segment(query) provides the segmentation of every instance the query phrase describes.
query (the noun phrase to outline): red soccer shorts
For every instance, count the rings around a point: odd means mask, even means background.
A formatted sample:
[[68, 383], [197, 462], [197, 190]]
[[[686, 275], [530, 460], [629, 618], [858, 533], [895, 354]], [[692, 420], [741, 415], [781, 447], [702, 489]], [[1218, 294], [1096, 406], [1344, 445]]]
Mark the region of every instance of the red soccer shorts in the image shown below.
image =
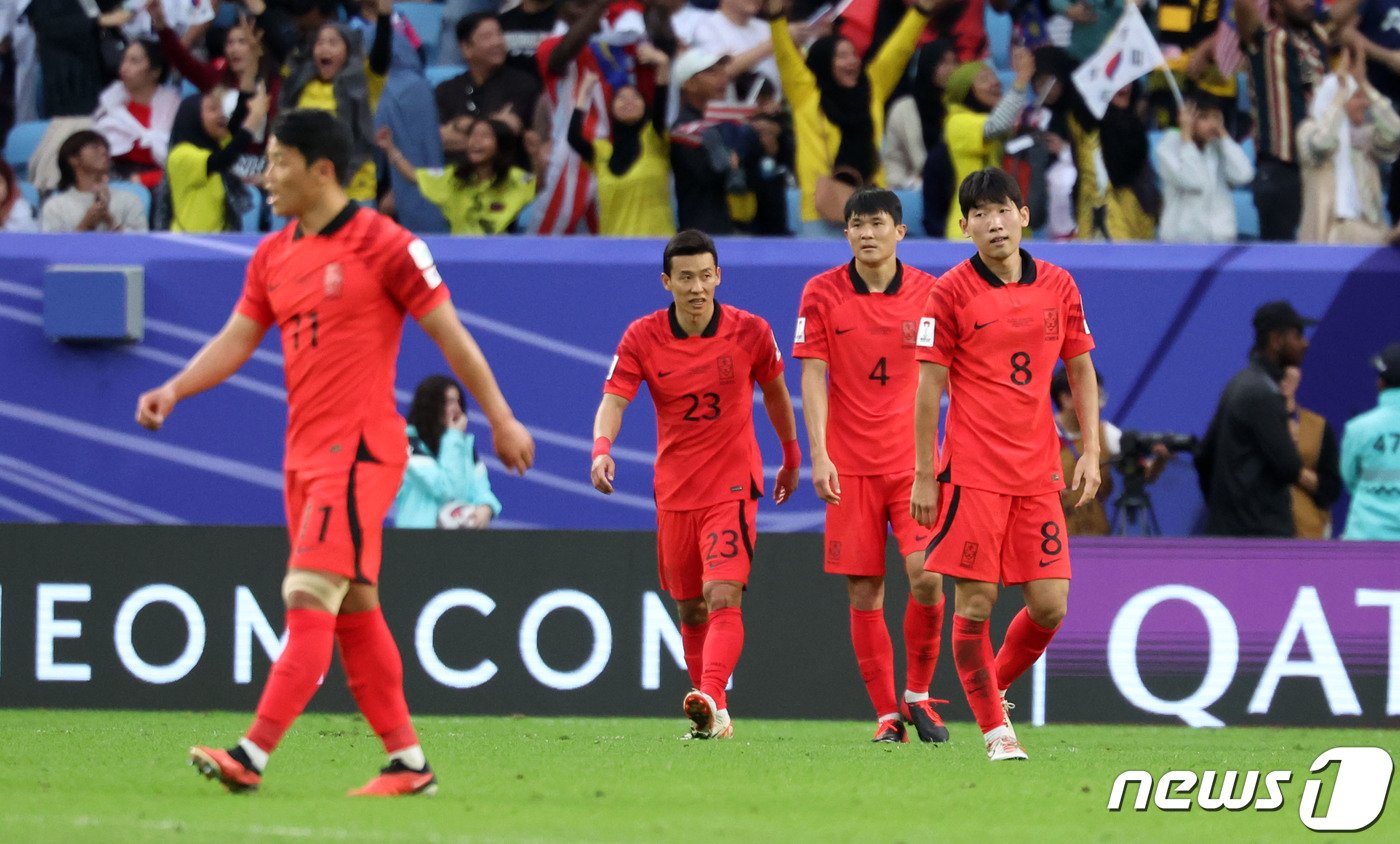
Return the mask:
[[348, 466], [332, 469], [289, 470], [286, 474], [286, 508], [292, 550], [288, 564], [290, 568], [317, 570], [349, 578], [353, 583], [377, 583], [381, 562], [383, 522], [402, 482], [404, 465], [357, 461]]
[[892, 529], [902, 557], [922, 551], [934, 532], [917, 524], [909, 513], [913, 472], [882, 475], [840, 477], [841, 504], [827, 505], [825, 528], [825, 572], [850, 576], [883, 576], [887, 570], [885, 553], [887, 525]]
[[702, 597], [703, 583], [713, 581], [733, 581], [747, 585], [752, 562], [755, 538], [756, 499], [723, 502], [703, 509], [680, 511], [657, 509], [658, 574], [661, 585], [677, 602]]
[[1008, 584], [1018, 584], [1041, 579], [1070, 579], [1071, 571], [1064, 517], [1059, 494], [1055, 492], [1034, 496], [1013, 496], [948, 484], [940, 484], [939, 514], [924, 569], [961, 579]]

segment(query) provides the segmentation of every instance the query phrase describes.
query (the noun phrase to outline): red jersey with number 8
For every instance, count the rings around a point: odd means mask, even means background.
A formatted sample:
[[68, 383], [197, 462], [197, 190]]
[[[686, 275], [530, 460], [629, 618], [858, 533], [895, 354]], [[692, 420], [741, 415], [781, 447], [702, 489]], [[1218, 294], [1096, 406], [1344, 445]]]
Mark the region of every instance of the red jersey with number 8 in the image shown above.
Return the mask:
[[1066, 270], [1047, 262], [1035, 260], [1022, 249], [1022, 281], [1004, 284], [977, 255], [940, 276], [929, 294], [917, 332], [916, 359], [946, 366], [949, 370], [949, 405], [939, 471], [940, 481], [1013, 496], [1033, 496], [1065, 488], [1049, 386], [1057, 360], [1067, 360], [1094, 349], [1077, 284]]
[[726, 501], [758, 498], [763, 492], [763, 469], [753, 423], [753, 385], [766, 383], [781, 375], [785, 367], [768, 322], [752, 313], [715, 303], [714, 316], [699, 336], [688, 336], [675, 316], [675, 305], [634, 321], [625, 332], [604, 385], [604, 392], [631, 400], [645, 380], [656, 408], [658, 430], [654, 488], [657, 507], [666, 510], [694, 510]]
[[399, 465], [407, 460], [405, 425], [394, 400], [394, 381], [405, 313], [417, 320], [450, 298], [425, 243], [383, 215], [352, 203], [317, 235], [304, 236], [296, 223], [263, 240], [249, 262], [242, 296], [234, 310], [266, 327], [280, 326], [289, 412], [285, 461], [287, 470], [331, 469], [350, 464], [362, 450], [377, 461]]

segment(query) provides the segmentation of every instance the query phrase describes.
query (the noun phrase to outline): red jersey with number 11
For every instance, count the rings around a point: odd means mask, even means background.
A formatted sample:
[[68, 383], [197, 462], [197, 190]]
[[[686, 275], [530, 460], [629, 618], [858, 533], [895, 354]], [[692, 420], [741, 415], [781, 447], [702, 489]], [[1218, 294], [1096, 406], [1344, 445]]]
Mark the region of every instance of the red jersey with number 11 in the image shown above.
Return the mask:
[[396, 407], [393, 388], [405, 313], [419, 319], [450, 298], [426, 245], [414, 235], [382, 215], [352, 203], [317, 235], [303, 236], [297, 223], [263, 239], [249, 263], [243, 293], [234, 310], [266, 327], [280, 326], [289, 408], [285, 468], [305, 470], [349, 465], [364, 446], [370, 457], [385, 463], [401, 464], [407, 460], [405, 424]]
[[758, 498], [763, 492], [763, 469], [753, 423], [753, 385], [766, 383], [783, 374], [783, 362], [768, 322], [751, 313], [715, 303], [714, 316], [699, 336], [688, 336], [675, 316], [675, 305], [634, 321], [625, 332], [604, 385], [604, 392], [632, 400], [644, 380], [656, 405], [658, 440], [654, 487], [657, 507], [667, 510], [695, 510], [726, 501]]
[[1013, 496], [1031, 496], [1061, 490], [1065, 485], [1060, 460], [1060, 446], [1051, 408], [1050, 381], [1057, 359], [1069, 360], [1094, 348], [1077, 286], [1068, 272], [1048, 262], [1035, 260], [1022, 249], [1022, 280], [1015, 284], [1004, 284], [977, 255], [940, 276], [928, 298], [917, 334], [916, 358], [949, 368], [949, 406], [938, 477], [945, 482]]

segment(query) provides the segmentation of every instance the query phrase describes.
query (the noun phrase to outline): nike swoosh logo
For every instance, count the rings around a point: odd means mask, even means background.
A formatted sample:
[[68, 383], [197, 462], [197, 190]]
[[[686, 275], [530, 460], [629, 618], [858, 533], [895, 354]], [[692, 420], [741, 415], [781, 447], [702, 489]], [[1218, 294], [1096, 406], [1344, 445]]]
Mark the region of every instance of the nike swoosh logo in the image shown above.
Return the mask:
[[927, 535], [916, 535], [914, 538], [916, 543], [922, 543], [929, 538]]
[[974, 330], [979, 330], [988, 326], [998, 321], [999, 320], [994, 320], [984, 323], [974, 323]]
[[1040, 561], [1038, 565], [1043, 568], [1058, 562], [1058, 559], [1053, 559], [1051, 560], [1044, 560]]
[[658, 371], [658, 377], [662, 378], [666, 377], [674, 372], [675, 371]]
[[841, 335], [847, 333], [854, 330], [853, 328], [849, 328], [845, 329], [836, 329], [835, 332], [837, 335]]

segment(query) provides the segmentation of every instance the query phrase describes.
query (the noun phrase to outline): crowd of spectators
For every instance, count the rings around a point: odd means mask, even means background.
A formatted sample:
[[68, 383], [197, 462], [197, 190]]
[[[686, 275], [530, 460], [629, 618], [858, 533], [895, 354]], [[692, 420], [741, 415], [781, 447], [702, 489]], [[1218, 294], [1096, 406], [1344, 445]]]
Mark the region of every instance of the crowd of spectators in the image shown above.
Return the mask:
[[[388, 0], [21, 0], [0, 10], [0, 126], [42, 118], [47, 128], [16, 178], [4, 174], [5, 228], [80, 222], [11, 197], [19, 186], [47, 197], [118, 186], [143, 200], [149, 227], [183, 231], [266, 230], [277, 225], [258, 194], [266, 127], [280, 108], [333, 110], [353, 130], [356, 166], [349, 193], [424, 232], [661, 235], [692, 226], [714, 234], [824, 234], [839, 228], [842, 200], [861, 185], [889, 185], [909, 200], [914, 236], [959, 237], [953, 191], [962, 174], [992, 164], [1016, 174], [1031, 207], [1031, 228], [1044, 239], [1229, 243], [1242, 238], [1329, 243], [1383, 243], [1395, 239], [1400, 118], [1391, 102], [1400, 85], [1400, 0], [1244, 0], [1226, 5], [1228, 18], [1179, 26], [1181, 3], [1158, 10], [1153, 0], [854, 0], [839, 7], [809, 0], [447, 0], [426, 18]], [[1157, 33], [1185, 98], [1176, 101], [1161, 69], [1120, 89], [1101, 115], [1087, 105], [1071, 75], [1100, 47], [1127, 3], [1137, 1]], [[60, 186], [60, 171], [80, 169], [68, 140], [84, 130], [101, 135], [110, 157], [106, 181]]]

